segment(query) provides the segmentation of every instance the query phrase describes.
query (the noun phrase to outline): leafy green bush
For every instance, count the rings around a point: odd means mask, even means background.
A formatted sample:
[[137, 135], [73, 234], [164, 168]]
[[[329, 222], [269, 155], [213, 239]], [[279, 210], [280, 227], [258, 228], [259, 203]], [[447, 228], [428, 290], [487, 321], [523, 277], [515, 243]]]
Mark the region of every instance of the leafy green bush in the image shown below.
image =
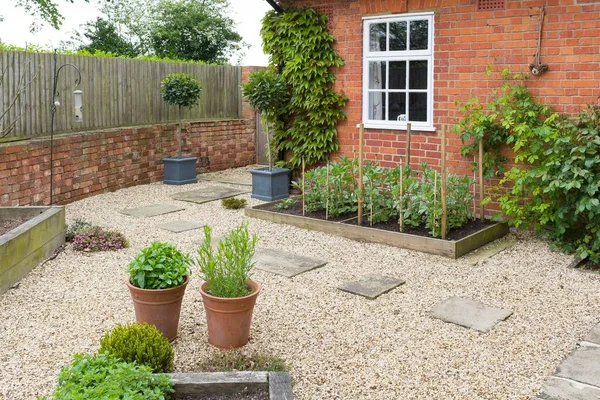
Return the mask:
[[106, 230], [100, 227], [90, 227], [78, 233], [73, 237], [72, 242], [73, 249], [77, 251], [83, 251], [92, 252], [114, 250], [118, 250], [129, 247], [129, 243], [123, 234], [117, 231]]
[[62, 368], [59, 374], [58, 386], [49, 399], [64, 400], [107, 399], [155, 400], [165, 400], [169, 393], [173, 392], [171, 381], [168, 375], [156, 375], [147, 367], [121, 361], [107, 353], [100, 353], [95, 355], [85, 354], [75, 354], [71, 364]]
[[197, 263], [202, 279], [208, 283], [208, 290], [212, 296], [228, 298], [242, 297], [251, 293], [246, 283], [250, 276], [250, 271], [254, 264], [252, 260], [256, 243], [258, 239], [255, 234], [250, 236], [247, 222], [232, 231], [219, 242], [215, 252], [212, 247], [212, 228], [206, 224], [204, 230], [205, 238], [197, 253]]
[[69, 224], [66, 230], [65, 237], [66, 242], [72, 242], [75, 236], [80, 233], [92, 227], [92, 224], [80, 219], [76, 219], [73, 223]]
[[189, 267], [191, 260], [188, 254], [183, 253], [172, 244], [157, 241], [142, 250], [131, 262], [129, 266], [130, 283], [134, 286], [144, 289], [164, 289], [178, 286], [184, 283], [187, 276], [191, 274]]
[[230, 209], [237, 209], [244, 208], [247, 204], [247, 200], [245, 199], [229, 198], [225, 198], [227, 199], [222, 199], [222, 204], [225, 208]]
[[100, 353], [108, 352], [123, 361], [128, 362], [135, 362], [140, 365], [144, 365], [151, 368], [155, 373], [170, 372], [173, 368], [174, 352], [172, 346], [162, 333], [153, 325], [133, 323], [124, 326], [118, 325], [100, 340]]

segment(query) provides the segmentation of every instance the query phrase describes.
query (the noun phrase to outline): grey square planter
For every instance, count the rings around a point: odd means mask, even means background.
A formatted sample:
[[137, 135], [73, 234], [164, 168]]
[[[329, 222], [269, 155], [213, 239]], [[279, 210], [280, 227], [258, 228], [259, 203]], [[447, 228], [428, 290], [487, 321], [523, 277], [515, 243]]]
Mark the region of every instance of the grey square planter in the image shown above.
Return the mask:
[[273, 168], [269, 171], [268, 167], [251, 170], [252, 177], [252, 193], [250, 197], [265, 201], [275, 201], [289, 197], [289, 176], [290, 170], [285, 168]]
[[164, 178], [163, 180], [164, 184], [175, 185], [183, 185], [197, 182], [196, 163], [198, 158], [194, 157], [167, 157], [162, 160], [164, 163]]

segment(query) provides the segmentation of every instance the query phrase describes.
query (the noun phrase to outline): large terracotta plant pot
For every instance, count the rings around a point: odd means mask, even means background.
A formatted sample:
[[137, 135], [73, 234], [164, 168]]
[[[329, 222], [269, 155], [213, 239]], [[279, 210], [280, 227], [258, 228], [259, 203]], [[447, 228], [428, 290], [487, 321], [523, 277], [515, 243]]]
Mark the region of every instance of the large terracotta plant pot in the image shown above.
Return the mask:
[[248, 279], [247, 286], [252, 289], [252, 293], [244, 297], [234, 298], [223, 298], [210, 295], [206, 291], [208, 283], [203, 283], [201, 287], [201, 293], [206, 313], [208, 329], [209, 343], [214, 346], [223, 349], [230, 349], [244, 346], [248, 343], [253, 310], [257, 297], [261, 290], [260, 284]]
[[127, 283], [134, 305], [137, 323], [147, 323], [156, 326], [165, 336], [169, 341], [173, 341], [177, 337], [177, 333], [180, 315], [181, 306], [186, 287], [189, 281], [187, 276], [185, 282], [181, 285], [173, 288], [163, 289], [143, 289], [133, 286], [128, 279]]

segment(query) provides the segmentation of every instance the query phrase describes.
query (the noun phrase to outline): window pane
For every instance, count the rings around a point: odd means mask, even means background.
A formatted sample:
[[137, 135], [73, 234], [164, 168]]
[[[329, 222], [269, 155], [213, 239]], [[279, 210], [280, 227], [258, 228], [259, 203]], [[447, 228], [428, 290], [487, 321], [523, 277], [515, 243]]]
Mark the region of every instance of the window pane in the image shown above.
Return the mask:
[[368, 120], [385, 120], [386, 108], [386, 92], [369, 92], [369, 99]]
[[386, 23], [379, 23], [375, 24], [370, 24], [370, 33], [369, 38], [370, 46], [370, 51], [386, 51]]
[[420, 121], [427, 122], [427, 93], [409, 93], [409, 121]]
[[398, 51], [407, 50], [407, 21], [402, 21], [400, 22], [394, 22], [390, 23], [389, 28], [389, 51]]
[[406, 93], [402, 92], [403, 93], [389, 93], [389, 101], [390, 105], [389, 116], [388, 120], [399, 121], [407, 121], [406, 110]]
[[424, 50], [428, 49], [428, 20], [419, 20], [417, 21], [410, 21], [410, 50]]
[[378, 61], [376, 62], [369, 62], [369, 79], [368, 84], [369, 89], [386, 89], [386, 61]]
[[421, 60], [417, 61], [410, 61], [409, 82], [409, 89], [427, 89], [428, 73], [427, 66], [428, 62], [425, 60]]
[[406, 61], [390, 61], [389, 64], [390, 71], [389, 74], [389, 85], [390, 89], [406, 89]]

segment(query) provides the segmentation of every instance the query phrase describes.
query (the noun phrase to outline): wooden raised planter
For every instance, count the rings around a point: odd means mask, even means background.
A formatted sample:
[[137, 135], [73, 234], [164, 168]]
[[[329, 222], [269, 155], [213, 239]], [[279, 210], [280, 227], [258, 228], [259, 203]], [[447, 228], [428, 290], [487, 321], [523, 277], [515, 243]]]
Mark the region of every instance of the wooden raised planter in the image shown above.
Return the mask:
[[477, 232], [458, 240], [446, 240], [378, 229], [353, 225], [341, 222], [330, 221], [308, 217], [293, 215], [265, 210], [278, 202], [270, 202], [246, 209], [246, 216], [257, 218], [277, 223], [287, 224], [306, 229], [318, 231], [360, 241], [376, 243], [434, 254], [456, 259], [488, 243], [504, 236], [508, 233], [509, 229], [507, 223], [495, 223]]

